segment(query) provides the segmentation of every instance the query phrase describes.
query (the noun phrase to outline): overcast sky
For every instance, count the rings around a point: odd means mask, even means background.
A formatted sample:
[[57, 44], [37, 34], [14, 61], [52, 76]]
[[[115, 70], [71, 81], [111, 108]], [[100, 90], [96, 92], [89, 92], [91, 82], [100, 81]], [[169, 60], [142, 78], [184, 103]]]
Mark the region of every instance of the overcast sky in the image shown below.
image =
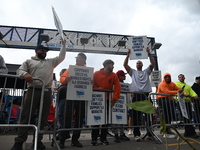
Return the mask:
[[[131, 35], [135, 36], [146, 35], [149, 37], [155, 37], [156, 42], [162, 43], [162, 47], [157, 51], [159, 68], [163, 74], [167, 72], [171, 73], [173, 82], [177, 81], [177, 76], [181, 73], [186, 76], [186, 83], [192, 85], [196, 76], [200, 75], [200, 65], [199, 61], [200, 55], [200, 0], [122, 0], [45, 0], [5, 0], [1, 2], [0, 15], [2, 25], [40, 28], [56, 29], [54, 24], [51, 6], [54, 7], [62, 23], [64, 30], [68, 30], [103, 33], [127, 35]], [[87, 54], [87, 66], [94, 67], [95, 71], [102, 68], [102, 62], [106, 59], [112, 59], [115, 63], [114, 73], [119, 70], [124, 70], [123, 63], [125, 56], [94, 54]], [[5, 59], [6, 63], [15, 64], [21, 64], [21, 63], [35, 54], [35, 52], [31, 50], [6, 49], [0, 48], [0, 53]], [[75, 59], [76, 53], [67, 52], [66, 58], [55, 70], [57, 77], [62, 68], [68, 68], [70, 64], [75, 64]], [[52, 57], [59, 54], [57, 52], [48, 51], [48, 57]], [[135, 68], [136, 60], [132, 60], [128, 62], [131, 67]], [[144, 60], [144, 69], [149, 65], [149, 60]], [[128, 75], [126, 82], [130, 83], [131, 79]]]

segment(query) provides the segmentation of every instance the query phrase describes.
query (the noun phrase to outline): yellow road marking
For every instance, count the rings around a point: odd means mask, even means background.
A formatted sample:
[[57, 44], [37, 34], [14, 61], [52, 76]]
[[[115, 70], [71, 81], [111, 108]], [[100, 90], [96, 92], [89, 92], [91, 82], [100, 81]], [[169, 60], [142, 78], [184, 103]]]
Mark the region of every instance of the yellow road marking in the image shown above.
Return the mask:
[[[185, 142], [183, 143], [179, 143], [169, 144], [164, 145], [166, 146], [174, 146], [178, 145], [189, 144]], [[195, 142], [188, 142], [192, 144], [193, 143]]]

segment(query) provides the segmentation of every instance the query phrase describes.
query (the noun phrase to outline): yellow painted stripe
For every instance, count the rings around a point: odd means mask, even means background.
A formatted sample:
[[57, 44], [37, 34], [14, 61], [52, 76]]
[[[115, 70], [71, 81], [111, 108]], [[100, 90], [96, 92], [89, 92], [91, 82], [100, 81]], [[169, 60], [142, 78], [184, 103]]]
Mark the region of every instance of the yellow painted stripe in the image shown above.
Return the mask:
[[[180, 143], [168, 144], [164, 146], [176, 146], [181, 144], [181, 145], [185, 144], [189, 144], [185, 142], [184, 143]], [[188, 142], [192, 144], [193, 143], [195, 142]]]

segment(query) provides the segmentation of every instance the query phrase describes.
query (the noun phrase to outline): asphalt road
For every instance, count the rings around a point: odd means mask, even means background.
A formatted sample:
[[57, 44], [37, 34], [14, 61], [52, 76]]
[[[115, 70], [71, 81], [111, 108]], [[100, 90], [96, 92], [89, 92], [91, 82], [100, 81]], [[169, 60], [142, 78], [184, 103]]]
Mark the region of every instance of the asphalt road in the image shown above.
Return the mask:
[[[81, 148], [74, 147], [70, 146], [71, 142], [70, 143], [70, 139], [65, 142], [65, 147], [63, 150], [71, 149], [72, 150], [103, 150], [119, 150], [133, 150], [131, 149], [138, 150], [165, 150], [166, 148], [166, 143], [165, 138], [161, 137], [163, 136], [159, 134], [159, 131], [155, 131], [156, 135], [162, 140], [162, 143], [158, 144], [154, 141], [145, 139], [140, 141], [141, 142], [135, 142], [134, 139], [133, 135], [128, 135], [128, 137], [132, 140], [128, 141], [124, 141], [120, 143], [115, 143], [113, 137], [108, 137], [108, 142], [109, 140], [110, 144], [106, 146], [102, 145], [99, 140], [97, 146], [92, 146], [90, 145], [91, 139], [90, 131], [85, 131], [81, 134], [80, 141], [83, 145], [83, 147]], [[14, 143], [14, 137], [17, 135], [6, 135], [0, 134], [0, 149], [3, 150], [10, 150]], [[45, 144], [46, 148], [46, 150], [56, 150], [55, 144], [52, 148], [51, 144], [51, 137], [48, 136], [50, 135], [44, 135], [43, 143]], [[178, 145], [177, 141], [177, 137], [176, 139], [169, 139], [167, 140], [168, 150], [174, 150], [176, 149]], [[28, 139], [24, 145], [23, 144], [24, 150], [32, 150], [31, 146], [32, 142], [32, 138], [31, 134], [28, 138]], [[180, 146], [180, 150], [189, 150], [191, 149], [188, 144], [184, 143]], [[199, 142], [198, 144], [191, 142], [191, 144], [197, 149], [195, 150], [200, 150], [200, 143], [200, 138], [198, 139], [194, 139]], [[183, 133], [183, 129], [182, 129], [178, 132]], [[146, 131], [142, 131], [143, 133]], [[197, 133], [199, 134], [199, 130]]]

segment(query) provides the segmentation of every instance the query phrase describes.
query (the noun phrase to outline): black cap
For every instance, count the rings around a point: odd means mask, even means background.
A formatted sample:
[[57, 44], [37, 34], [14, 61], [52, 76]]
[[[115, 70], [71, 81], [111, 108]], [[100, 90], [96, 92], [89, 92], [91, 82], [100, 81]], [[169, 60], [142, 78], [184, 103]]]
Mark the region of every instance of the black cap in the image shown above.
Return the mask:
[[199, 80], [200, 78], [200, 76], [199, 76], [194, 79]]
[[86, 60], [87, 58], [87, 57], [84, 53], [80, 53], [76, 56], [81, 56], [82, 58]]
[[111, 64], [114, 65], [114, 62], [112, 60], [108, 59], [104, 61], [103, 64], [104, 67], [107, 65]]
[[45, 45], [38, 45], [35, 49], [35, 50], [39, 50], [43, 49], [47, 51], [49, 51], [49, 48], [44, 46]]

